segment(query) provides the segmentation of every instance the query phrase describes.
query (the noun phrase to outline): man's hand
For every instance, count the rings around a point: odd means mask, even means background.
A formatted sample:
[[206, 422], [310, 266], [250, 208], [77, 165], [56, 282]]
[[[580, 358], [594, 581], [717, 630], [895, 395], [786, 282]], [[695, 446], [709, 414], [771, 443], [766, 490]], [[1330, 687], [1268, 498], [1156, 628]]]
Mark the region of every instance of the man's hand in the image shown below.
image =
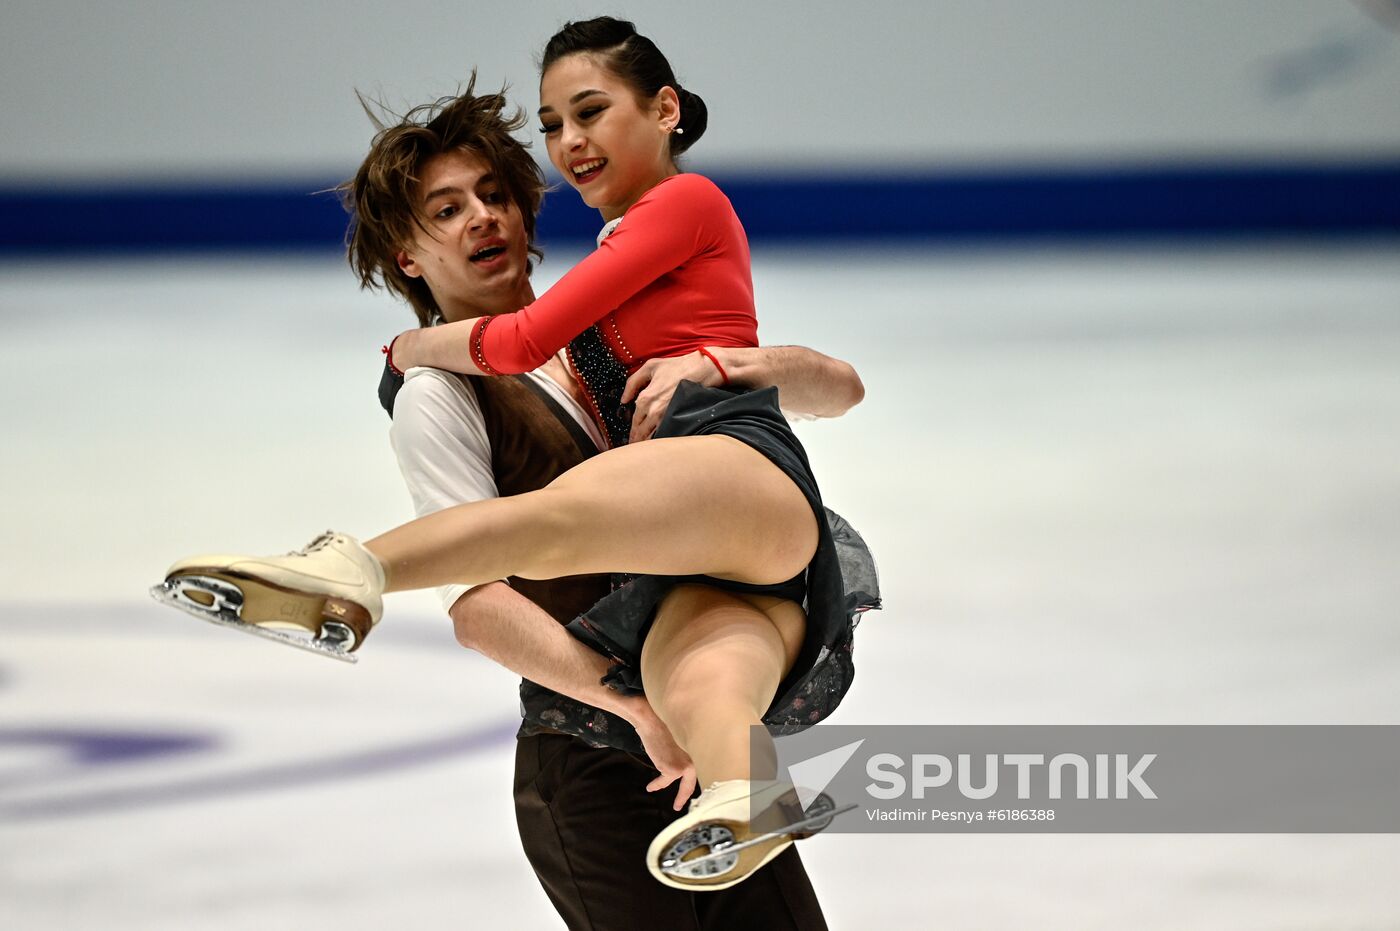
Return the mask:
[[630, 442], [652, 437], [680, 381], [689, 380], [711, 388], [727, 383], [718, 366], [722, 365], [730, 385], [751, 388], [777, 387], [781, 391], [783, 411], [820, 417], [840, 416], [864, 398], [864, 387], [853, 366], [805, 347], [780, 346], [772, 347], [710, 347], [715, 362], [698, 352], [676, 358], [648, 360], [629, 378], [623, 393], [622, 404], [636, 399]]
[[698, 351], [681, 357], [651, 359], [644, 363], [627, 381], [620, 402], [626, 404], [635, 399], [636, 403], [629, 443], [650, 438], [660, 423], [679, 383], [684, 380], [692, 381], [708, 387], [719, 385], [723, 382], [716, 366]]
[[660, 720], [653, 715], [636, 724], [636, 729], [648, 756], [660, 774], [645, 787], [648, 792], [657, 792], [679, 780], [673, 809], [680, 812], [695, 791], [697, 780], [694, 765], [687, 753], [676, 744], [670, 732]]

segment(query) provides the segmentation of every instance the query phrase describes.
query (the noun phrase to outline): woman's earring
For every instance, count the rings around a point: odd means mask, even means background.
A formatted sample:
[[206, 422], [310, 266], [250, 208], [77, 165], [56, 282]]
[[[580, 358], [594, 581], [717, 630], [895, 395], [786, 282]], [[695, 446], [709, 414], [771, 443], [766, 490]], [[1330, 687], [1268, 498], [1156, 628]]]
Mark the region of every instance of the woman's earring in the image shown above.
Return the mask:
[[684, 131], [682, 127], [677, 126], [673, 128], [674, 132], [679, 135], [683, 135]]

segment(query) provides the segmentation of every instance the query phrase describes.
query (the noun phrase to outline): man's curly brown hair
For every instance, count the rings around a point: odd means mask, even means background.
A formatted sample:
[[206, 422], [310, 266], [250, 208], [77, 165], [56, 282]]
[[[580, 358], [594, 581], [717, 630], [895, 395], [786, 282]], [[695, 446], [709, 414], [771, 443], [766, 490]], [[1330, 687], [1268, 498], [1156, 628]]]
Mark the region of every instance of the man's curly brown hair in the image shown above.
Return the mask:
[[421, 205], [419, 172], [426, 161], [437, 154], [458, 151], [480, 156], [488, 165], [506, 197], [520, 209], [531, 256], [543, 257], [535, 245], [535, 223], [546, 186], [543, 171], [512, 133], [522, 128], [527, 119], [520, 109], [508, 113], [504, 92], [477, 96], [474, 92], [476, 77], [474, 71], [463, 92], [415, 107], [391, 123], [377, 115], [362, 95], [361, 102], [377, 131], [368, 154], [353, 178], [335, 188], [351, 217], [346, 239], [349, 263], [365, 289], [385, 288], [404, 298], [412, 306], [421, 326], [430, 326], [442, 320], [440, 310], [424, 279], [407, 276], [397, 265], [396, 254], [412, 246], [418, 229], [431, 234]]

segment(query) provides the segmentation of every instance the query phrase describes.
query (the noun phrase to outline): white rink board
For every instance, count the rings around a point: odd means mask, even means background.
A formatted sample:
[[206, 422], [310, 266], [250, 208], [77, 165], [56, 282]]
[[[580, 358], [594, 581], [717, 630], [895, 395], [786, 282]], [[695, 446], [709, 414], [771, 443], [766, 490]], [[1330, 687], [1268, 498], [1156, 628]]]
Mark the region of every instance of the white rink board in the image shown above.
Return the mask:
[[[864, 0], [855, 16], [848, 2], [714, 0], [702, 5], [613, 0], [606, 12], [630, 19], [669, 56], [679, 81], [705, 99], [711, 118], [693, 157], [697, 169], [837, 172], [1012, 170], [1235, 162], [1391, 160], [1400, 155], [1400, 37], [1356, 2], [1305, 0], [1180, 0], [1143, 6], [1111, 0], [1003, 0], [996, 4]], [[0, 141], [0, 181], [174, 182], [335, 179], [352, 172], [365, 151], [369, 128], [353, 92], [363, 90], [401, 108], [453, 92], [475, 66], [484, 89], [510, 84], [512, 101], [531, 114], [539, 106], [536, 62], [550, 34], [564, 22], [605, 12], [578, 0], [547, 0], [483, 7], [454, 0], [304, 0], [298, 3], [246, 0], [238, 7], [150, 0], [108, 5], [69, 0], [10, 0], [5, 9], [6, 56], [0, 57], [0, 106], [8, 120]]]
[[[374, 397], [382, 343], [410, 319], [378, 297], [359, 295], [338, 260], [7, 263], [0, 266], [0, 311], [9, 332], [0, 383], [6, 401], [0, 619], [0, 925], [11, 929], [550, 928], [559, 924], [519, 850], [509, 798], [515, 678], [455, 645], [430, 596], [398, 596], [356, 668], [214, 629], [144, 600], [170, 559], [203, 548], [294, 549], [327, 526], [368, 534], [409, 514]], [[837, 723], [1398, 723], [1400, 556], [1400, 255], [1392, 243], [1330, 247], [1259, 243], [1227, 247], [876, 251], [870, 248], [754, 252], [763, 338], [772, 343], [801, 341], [853, 361], [866, 381], [868, 400], [843, 420], [801, 425], [828, 500], [866, 534], [880, 563], [887, 608], [861, 625], [857, 683]], [[1400, 922], [1400, 839], [1389, 836], [826, 836], [803, 844], [803, 854], [833, 928], [1391, 928]], [[544, 265], [542, 283], [569, 265], [561, 254]]]

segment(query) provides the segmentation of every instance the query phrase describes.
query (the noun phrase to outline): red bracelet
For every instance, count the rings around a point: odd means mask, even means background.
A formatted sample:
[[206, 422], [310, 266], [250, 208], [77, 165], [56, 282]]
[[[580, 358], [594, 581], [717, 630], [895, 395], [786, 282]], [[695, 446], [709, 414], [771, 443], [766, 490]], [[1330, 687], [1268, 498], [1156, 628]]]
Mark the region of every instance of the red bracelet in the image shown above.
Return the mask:
[[469, 341], [470, 345], [471, 356], [476, 365], [483, 373], [494, 376], [501, 374], [486, 362], [483, 345], [484, 335], [487, 326], [494, 319], [494, 315], [487, 315], [478, 319], [472, 328]]
[[389, 344], [381, 347], [382, 352], [386, 358], [386, 363], [391, 372], [398, 377], [404, 377], [404, 372], [393, 363], [392, 348], [398, 337], [397, 335]]
[[724, 369], [716, 357], [706, 348], [700, 347], [697, 351], [709, 359], [714, 365], [721, 375], [723, 386], [728, 386], [729, 379]]

